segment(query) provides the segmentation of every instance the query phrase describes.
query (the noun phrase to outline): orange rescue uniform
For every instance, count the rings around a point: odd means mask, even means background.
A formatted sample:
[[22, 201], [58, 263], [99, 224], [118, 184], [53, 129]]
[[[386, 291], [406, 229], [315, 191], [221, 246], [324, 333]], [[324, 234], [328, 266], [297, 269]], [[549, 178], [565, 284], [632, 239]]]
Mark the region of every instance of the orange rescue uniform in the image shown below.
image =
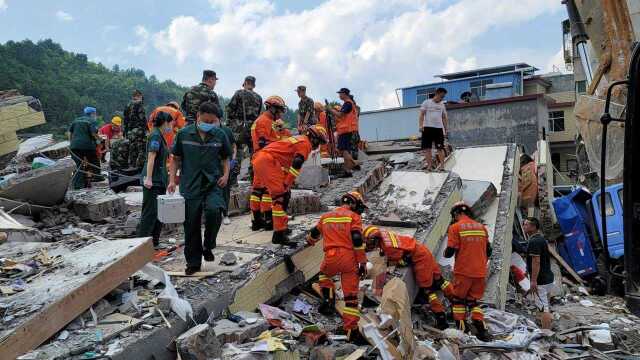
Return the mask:
[[486, 265], [488, 260], [487, 252], [488, 246], [488, 233], [485, 226], [462, 214], [460, 220], [449, 227], [448, 232], [448, 247], [456, 249], [454, 271], [454, 290], [453, 313], [455, 320], [465, 320], [469, 308], [472, 320], [484, 320], [484, 315], [477, 302], [482, 298], [485, 288]]
[[422, 294], [426, 296], [431, 308], [434, 313], [444, 313], [444, 307], [436, 295], [436, 291], [442, 290], [446, 297], [452, 297], [453, 293], [453, 289], [450, 283], [442, 278], [440, 269], [432, 254], [427, 247], [422, 244], [417, 243], [415, 239], [410, 236], [400, 235], [394, 232], [386, 230], [380, 230], [381, 238], [379, 245], [382, 252], [386, 257], [388, 261], [402, 265], [407, 265], [407, 261], [412, 265], [417, 284], [420, 289]]
[[358, 302], [359, 280], [358, 265], [367, 262], [364, 244], [356, 248], [352, 240], [352, 231], [362, 232], [362, 223], [360, 215], [350, 209], [347, 204], [322, 215], [316, 226], [324, 239], [323, 248], [325, 255], [320, 267], [319, 284], [321, 288], [329, 289], [333, 293], [335, 286], [331, 278], [339, 274], [341, 278], [341, 284], [344, 296], [345, 306], [342, 314], [344, 330], [352, 330], [357, 328], [360, 317]]
[[[275, 128], [275, 118], [270, 112], [266, 111], [261, 114], [258, 117], [251, 126], [251, 135], [253, 146], [254, 156], [261, 149], [260, 144], [260, 140], [263, 139], [265, 146], [281, 139]], [[250, 197], [250, 209], [253, 211], [260, 211], [264, 213], [271, 211], [272, 205], [272, 197], [269, 192], [266, 191], [266, 185], [258, 181], [266, 176], [257, 174], [257, 169], [253, 168], [254, 173], [252, 186], [254, 190], [261, 189], [258, 191], [254, 191]]]
[[306, 160], [312, 150], [312, 143], [306, 135], [302, 135], [273, 142], [254, 154], [252, 161], [254, 172], [254, 176], [253, 189], [251, 197], [251, 211], [258, 211], [255, 206], [255, 201], [259, 194], [263, 194], [265, 190], [271, 195], [272, 201], [270, 202], [272, 214], [274, 231], [279, 231], [286, 230], [288, 221], [284, 197], [299, 174], [299, 170], [293, 169], [292, 164], [293, 160], [296, 155], [300, 155]]
[[283, 128], [282, 130], [278, 131], [278, 135], [280, 140], [286, 138], [291, 137], [292, 135], [291, 131], [289, 129]]
[[170, 106], [160, 106], [153, 110], [153, 111], [149, 116], [147, 125], [150, 131], [153, 127], [153, 122], [159, 112], [164, 112], [170, 115], [173, 120], [173, 131], [169, 132], [164, 132], [163, 136], [168, 146], [171, 147], [176, 133], [186, 125], [186, 121], [181, 111]]
[[357, 111], [355, 103], [351, 100], [346, 100], [345, 103], [351, 103], [353, 109], [349, 113], [343, 114], [337, 118], [336, 122], [336, 130], [338, 135], [350, 133], [356, 131], [358, 121], [357, 118]]
[[[327, 120], [327, 115], [325, 111], [322, 111], [318, 113], [318, 124], [327, 130], [327, 132], [333, 131], [328, 127]], [[321, 157], [325, 157], [326, 158], [330, 157], [330, 146], [334, 146], [334, 145], [330, 143], [328, 144], [322, 144], [320, 147], [320, 151]]]

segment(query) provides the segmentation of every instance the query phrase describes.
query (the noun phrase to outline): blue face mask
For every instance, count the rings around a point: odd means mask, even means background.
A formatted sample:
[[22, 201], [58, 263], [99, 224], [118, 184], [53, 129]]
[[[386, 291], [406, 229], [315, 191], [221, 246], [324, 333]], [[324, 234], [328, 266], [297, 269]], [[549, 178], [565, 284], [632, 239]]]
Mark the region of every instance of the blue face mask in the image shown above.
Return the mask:
[[215, 128], [219, 124], [206, 123], [202, 122], [198, 122], [198, 125], [197, 125], [200, 130], [204, 132], [209, 132]]

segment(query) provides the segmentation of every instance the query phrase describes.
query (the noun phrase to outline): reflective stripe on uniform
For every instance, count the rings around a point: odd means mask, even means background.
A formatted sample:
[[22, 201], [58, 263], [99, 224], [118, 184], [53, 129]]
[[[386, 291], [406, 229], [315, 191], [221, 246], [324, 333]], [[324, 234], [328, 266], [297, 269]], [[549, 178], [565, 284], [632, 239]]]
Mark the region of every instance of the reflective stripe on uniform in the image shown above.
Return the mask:
[[263, 195], [261, 201], [266, 203], [270, 203], [272, 202], [272, 198], [269, 196]]
[[354, 220], [350, 217], [328, 217], [322, 220], [323, 225], [324, 224], [329, 223], [350, 223]]
[[251, 195], [250, 197], [250, 201], [260, 202], [261, 201], [259, 197], [255, 195]]
[[272, 211], [272, 216], [275, 217], [286, 217], [287, 215], [285, 211], [273, 210]]
[[290, 142], [293, 144], [295, 144], [299, 142], [299, 140], [294, 137], [289, 137], [288, 140]]
[[331, 278], [325, 275], [321, 274], [319, 276], [319, 280], [321, 281], [323, 280], [327, 280]]
[[447, 288], [450, 284], [448, 281], [444, 280], [443, 283], [442, 283], [440, 288], [443, 289]]
[[292, 167], [289, 168], [289, 173], [296, 177], [298, 177], [300, 175], [299, 171], [298, 171]]
[[468, 230], [466, 231], [461, 231], [460, 230], [459, 235], [463, 237], [470, 236], [485, 236], [485, 232], [482, 230]]
[[392, 242], [392, 244], [394, 248], [398, 248], [399, 247], [397, 238], [395, 233], [391, 232], [389, 232], [389, 236]]
[[375, 231], [379, 231], [380, 230], [376, 227], [372, 226], [370, 227], [369, 227], [365, 230], [364, 235], [366, 237], [368, 237], [371, 233]]
[[430, 293], [432, 294], [429, 294], [428, 298], [430, 302], [437, 300], [437, 295], [434, 293]]
[[462, 313], [462, 314], [466, 313], [466, 307], [462, 305], [453, 305], [452, 309], [453, 313]]
[[354, 245], [354, 250], [365, 250], [365, 245], [360, 246], [356, 247]]
[[343, 313], [344, 314], [353, 316], [358, 317], [362, 316], [361, 315], [360, 311], [358, 309], [349, 307], [344, 307], [342, 311]]
[[471, 311], [472, 313], [476, 313], [483, 314], [483, 310], [479, 307], [474, 307]]

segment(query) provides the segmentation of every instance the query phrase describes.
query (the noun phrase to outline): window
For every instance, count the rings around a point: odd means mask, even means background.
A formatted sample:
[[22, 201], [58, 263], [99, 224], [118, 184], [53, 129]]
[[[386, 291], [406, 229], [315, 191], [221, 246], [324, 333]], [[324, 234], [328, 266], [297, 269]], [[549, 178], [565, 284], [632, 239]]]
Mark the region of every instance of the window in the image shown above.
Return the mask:
[[586, 88], [587, 88], [586, 84], [586, 80], [582, 80], [580, 81], [576, 81], [575, 84], [576, 93], [580, 94], [582, 93], [586, 93]]
[[[605, 213], [607, 217], [615, 215], [615, 211], [612, 203], [612, 199], [610, 193], [606, 192], [605, 193]], [[601, 196], [598, 196], [597, 200], [598, 202], [598, 206], [600, 206], [601, 202]]]
[[567, 172], [572, 173], [577, 173], [577, 160], [575, 159], [568, 159], [566, 162], [566, 168]]
[[552, 153], [551, 155], [553, 167], [559, 170], [560, 168], [560, 162], [561, 164], [560, 157], [561, 159], [560, 153]]
[[471, 93], [475, 95], [479, 98], [481, 98], [485, 96], [486, 92], [486, 85], [491, 84], [493, 83], [493, 79], [487, 79], [483, 80], [479, 80], [470, 82], [470, 89]]
[[564, 111], [552, 111], [548, 113], [549, 117], [549, 131], [552, 132], [561, 132], [565, 130], [564, 119]]
[[416, 101], [418, 105], [422, 104], [423, 102], [429, 98], [432, 98], [435, 94], [436, 87], [432, 87], [428, 88], [418, 89], [416, 95]]

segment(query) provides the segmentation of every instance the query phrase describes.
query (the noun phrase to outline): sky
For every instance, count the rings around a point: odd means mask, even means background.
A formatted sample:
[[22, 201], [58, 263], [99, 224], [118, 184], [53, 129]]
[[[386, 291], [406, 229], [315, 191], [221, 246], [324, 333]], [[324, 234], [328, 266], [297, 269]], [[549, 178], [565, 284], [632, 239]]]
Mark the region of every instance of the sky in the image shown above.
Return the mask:
[[228, 98], [240, 87], [246, 74], [257, 77], [257, 91], [265, 98], [270, 95], [281, 95], [291, 108], [296, 108], [298, 100], [294, 90], [297, 85], [307, 85], [309, 96], [317, 100], [336, 99], [336, 91], [344, 86], [350, 89], [364, 111], [399, 106], [395, 89], [439, 80], [433, 75], [524, 61], [539, 68], [541, 73], [550, 72], [556, 66], [563, 71], [561, 21], [568, 16], [560, 0], [454, 0], [190, 0], [180, 1], [154, 0], [83, 0], [0, 0], [0, 43], [30, 39], [34, 41], [50, 38], [69, 51], [87, 54], [88, 58], [110, 68], [117, 63], [122, 68], [136, 67], [161, 80], [169, 79], [186, 86], [198, 84], [203, 69], [216, 70], [219, 79], [215, 91]]

